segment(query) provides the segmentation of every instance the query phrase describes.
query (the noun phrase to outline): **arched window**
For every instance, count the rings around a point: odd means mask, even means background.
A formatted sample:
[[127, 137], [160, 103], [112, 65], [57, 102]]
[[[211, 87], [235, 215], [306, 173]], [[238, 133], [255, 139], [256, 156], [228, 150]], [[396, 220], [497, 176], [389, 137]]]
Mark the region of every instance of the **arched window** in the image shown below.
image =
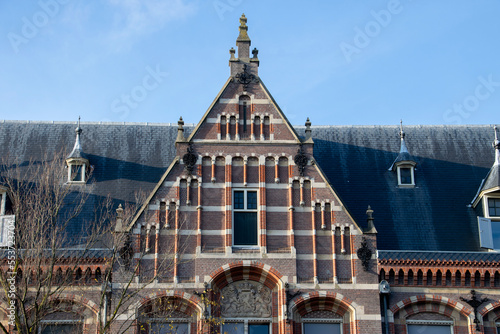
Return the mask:
[[431, 270], [429, 269], [427, 272], [427, 280], [426, 284], [429, 286], [433, 285], [433, 275]]
[[457, 270], [455, 274], [455, 286], [460, 286], [461, 284], [461, 272]]

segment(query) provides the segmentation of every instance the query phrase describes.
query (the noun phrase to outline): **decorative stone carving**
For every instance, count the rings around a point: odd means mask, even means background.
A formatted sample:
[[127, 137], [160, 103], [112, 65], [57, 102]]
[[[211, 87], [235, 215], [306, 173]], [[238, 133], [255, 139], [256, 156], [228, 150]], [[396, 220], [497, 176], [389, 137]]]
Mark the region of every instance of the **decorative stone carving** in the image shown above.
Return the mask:
[[183, 159], [185, 166], [185, 168], [191, 176], [195, 165], [197, 161], [197, 157], [194, 153], [194, 151], [191, 145], [189, 145], [187, 149], [187, 153], [185, 155], [184, 153]]
[[303, 151], [303, 148], [301, 144], [299, 149], [297, 153], [294, 158], [294, 161], [297, 166], [299, 170], [300, 176], [304, 176], [304, 172], [305, 168], [306, 167], [308, 162], [308, 158]]
[[222, 317], [260, 317], [264, 318], [271, 317], [272, 305], [272, 294], [270, 289], [258, 282], [245, 280], [232, 283], [222, 289], [222, 294], [223, 298], [221, 303], [222, 311]]

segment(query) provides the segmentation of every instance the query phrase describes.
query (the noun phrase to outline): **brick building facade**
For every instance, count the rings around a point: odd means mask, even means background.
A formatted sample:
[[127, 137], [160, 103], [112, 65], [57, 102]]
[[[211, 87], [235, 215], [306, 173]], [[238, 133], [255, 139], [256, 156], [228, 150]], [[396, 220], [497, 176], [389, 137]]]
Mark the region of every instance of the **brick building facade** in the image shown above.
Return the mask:
[[[135, 254], [146, 253], [140, 260], [136, 284], [145, 284], [150, 276], [155, 278], [130, 306], [130, 316], [119, 321], [132, 323], [128, 333], [167, 333], [171, 326], [178, 326], [176, 331], [194, 333], [222, 330], [231, 333], [410, 333], [496, 333], [500, 311], [498, 253], [486, 251], [496, 249], [495, 222], [500, 215], [498, 173], [500, 143], [496, 139], [494, 151], [486, 143], [494, 134], [490, 127], [400, 127], [313, 127], [308, 119], [304, 127], [291, 125], [259, 77], [258, 50], [251, 51], [246, 18], [242, 15], [235, 49], [230, 50], [230, 76], [196, 127], [185, 125], [181, 119], [176, 126], [149, 125], [83, 124], [84, 134], [77, 133], [78, 150], [85, 150], [86, 156], [73, 152], [69, 157], [79, 165], [92, 164], [99, 197], [108, 190], [117, 204], [129, 200], [134, 189], [144, 184], [150, 194], [131, 224], [117, 228], [116, 233], [129, 234]], [[4, 122], [0, 127], [5, 142], [9, 134], [28, 132], [32, 136], [50, 132], [55, 146], [67, 147], [71, 124], [25, 124]], [[83, 332], [94, 333], [98, 306], [90, 294], [85, 298], [67, 295], [72, 302], [66, 312], [83, 315]], [[105, 163], [106, 159], [125, 161], [123, 148], [103, 147], [98, 142], [104, 135], [127, 143], [135, 154], [146, 147], [158, 149], [137, 156], [128, 155], [130, 165]], [[175, 301], [175, 312], [164, 318], [159, 301]], [[93, 263], [87, 274], [95, 278], [104, 268]], [[207, 317], [224, 318], [224, 324], [207, 324]], [[164, 258], [173, 258], [173, 265], [166, 270], [160, 265]], [[477, 217], [485, 218], [483, 228], [478, 227]], [[387, 283], [391, 289], [381, 290], [380, 282]], [[149, 138], [147, 143], [139, 144], [140, 138]], [[206, 298], [217, 303], [206, 304]]]

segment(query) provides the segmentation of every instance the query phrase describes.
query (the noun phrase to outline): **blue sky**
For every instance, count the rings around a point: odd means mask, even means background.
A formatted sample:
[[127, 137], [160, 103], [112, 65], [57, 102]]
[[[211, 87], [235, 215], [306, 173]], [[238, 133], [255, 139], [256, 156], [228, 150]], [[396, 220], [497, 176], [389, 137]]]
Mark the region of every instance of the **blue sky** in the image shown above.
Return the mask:
[[41, 0], [37, 1], [0, 1], [0, 119], [74, 121], [81, 115], [83, 121], [144, 122], [175, 123], [181, 115], [187, 123], [197, 123], [229, 76], [228, 50], [235, 45], [240, 15], [246, 13], [252, 46], [259, 49], [260, 76], [292, 124], [302, 124], [308, 116], [314, 125], [361, 125], [398, 124], [402, 117], [404, 124], [500, 124], [500, 0], [471, 1], [459, 0], [426, 1], [420, 0], [320, 1], [202, 0]]

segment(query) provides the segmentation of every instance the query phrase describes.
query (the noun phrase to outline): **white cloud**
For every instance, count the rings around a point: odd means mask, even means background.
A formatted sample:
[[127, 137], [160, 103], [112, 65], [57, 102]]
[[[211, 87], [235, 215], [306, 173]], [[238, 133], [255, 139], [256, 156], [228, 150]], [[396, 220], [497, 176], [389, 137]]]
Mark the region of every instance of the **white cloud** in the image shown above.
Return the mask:
[[119, 43], [126, 40], [130, 43], [130, 39], [162, 29], [168, 22], [179, 19], [182, 19], [194, 13], [196, 9], [193, 3], [188, 3], [184, 0], [108, 0], [114, 11], [113, 26], [110, 36], [112, 39]]

